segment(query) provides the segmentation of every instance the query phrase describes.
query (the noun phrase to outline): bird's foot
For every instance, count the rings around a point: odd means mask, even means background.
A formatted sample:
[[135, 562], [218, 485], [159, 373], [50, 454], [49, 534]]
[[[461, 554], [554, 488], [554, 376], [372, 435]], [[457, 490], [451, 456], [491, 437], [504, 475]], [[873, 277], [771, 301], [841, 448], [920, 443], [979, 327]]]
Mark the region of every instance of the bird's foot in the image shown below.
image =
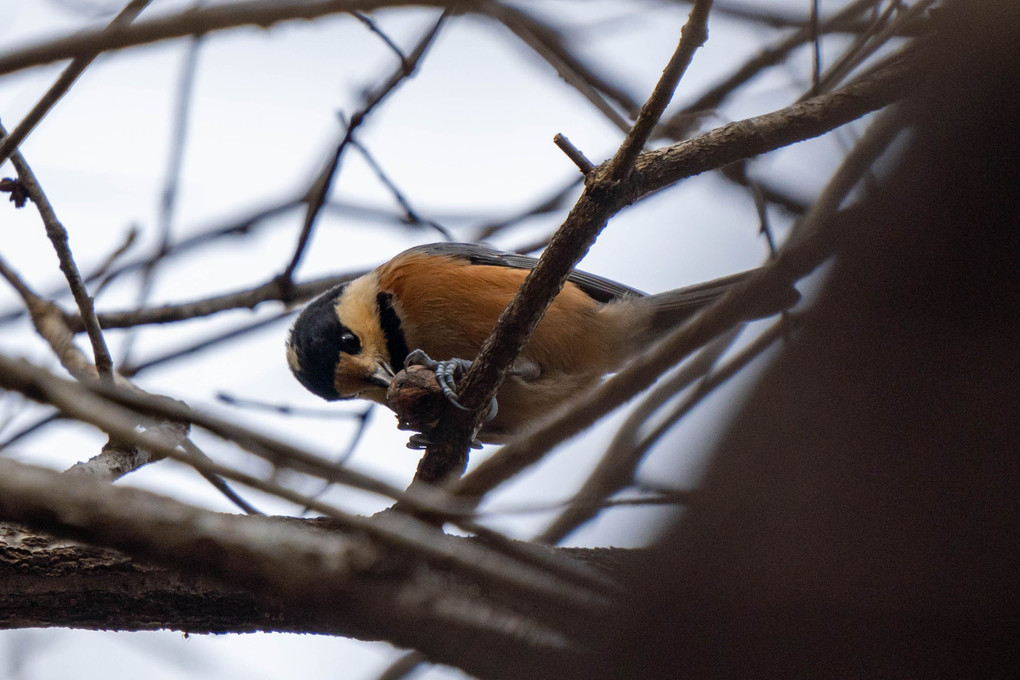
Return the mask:
[[[407, 355], [404, 365], [405, 369], [417, 365], [422, 366], [434, 372], [439, 386], [447, 400], [459, 410], [469, 410], [459, 403], [456, 388], [456, 381], [464, 376], [472, 365], [471, 361], [460, 358], [454, 358], [438, 361], [431, 358], [422, 349], [415, 349]], [[498, 411], [498, 404], [494, 396], [484, 422], [490, 422], [496, 415]]]

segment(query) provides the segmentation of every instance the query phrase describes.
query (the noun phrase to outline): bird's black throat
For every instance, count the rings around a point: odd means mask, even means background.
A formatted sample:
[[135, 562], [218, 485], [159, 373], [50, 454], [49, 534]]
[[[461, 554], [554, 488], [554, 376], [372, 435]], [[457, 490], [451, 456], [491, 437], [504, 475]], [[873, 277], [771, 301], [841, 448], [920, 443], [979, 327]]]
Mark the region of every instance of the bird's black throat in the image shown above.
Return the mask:
[[377, 302], [380, 324], [386, 340], [387, 351], [389, 355], [390, 365], [394, 371], [400, 371], [403, 367], [404, 363], [409, 351], [402, 328], [400, 319], [393, 306], [393, 295], [386, 292], [378, 292], [377, 297]]

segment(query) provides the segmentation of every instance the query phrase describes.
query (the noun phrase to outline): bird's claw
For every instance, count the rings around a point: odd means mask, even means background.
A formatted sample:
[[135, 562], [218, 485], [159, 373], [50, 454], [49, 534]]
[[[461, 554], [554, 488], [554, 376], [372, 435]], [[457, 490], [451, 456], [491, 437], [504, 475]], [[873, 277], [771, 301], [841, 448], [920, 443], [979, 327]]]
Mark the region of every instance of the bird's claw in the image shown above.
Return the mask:
[[[456, 389], [456, 380], [464, 376], [472, 365], [471, 361], [460, 358], [454, 358], [438, 361], [431, 358], [422, 349], [415, 349], [408, 354], [404, 363], [405, 368], [416, 365], [423, 366], [434, 372], [438, 383], [445, 397], [452, 405], [461, 410], [465, 411], [470, 410], [459, 403]], [[493, 397], [488, 414], [486, 416], [486, 422], [492, 421], [498, 411], [498, 401]]]

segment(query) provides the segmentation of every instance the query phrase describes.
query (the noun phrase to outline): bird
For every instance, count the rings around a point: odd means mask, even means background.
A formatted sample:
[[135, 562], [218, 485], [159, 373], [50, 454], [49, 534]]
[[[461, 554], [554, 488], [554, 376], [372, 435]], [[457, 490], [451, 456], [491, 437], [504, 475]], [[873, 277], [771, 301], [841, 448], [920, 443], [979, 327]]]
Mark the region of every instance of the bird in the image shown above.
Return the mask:
[[[435, 243], [409, 248], [367, 274], [329, 289], [307, 305], [295, 320], [286, 343], [287, 361], [294, 376], [307, 390], [328, 401], [362, 398], [387, 405], [387, 389], [409, 357], [420, 362], [422, 357], [467, 367], [538, 259], [473, 243]], [[523, 431], [572, 396], [589, 389], [657, 339], [751, 275], [754, 269], [672, 291], [651, 295], [599, 276], [574, 269], [525, 345], [496, 396], [498, 407], [476, 435], [480, 443], [502, 443]], [[762, 315], [767, 316], [792, 303], [789, 296]]]

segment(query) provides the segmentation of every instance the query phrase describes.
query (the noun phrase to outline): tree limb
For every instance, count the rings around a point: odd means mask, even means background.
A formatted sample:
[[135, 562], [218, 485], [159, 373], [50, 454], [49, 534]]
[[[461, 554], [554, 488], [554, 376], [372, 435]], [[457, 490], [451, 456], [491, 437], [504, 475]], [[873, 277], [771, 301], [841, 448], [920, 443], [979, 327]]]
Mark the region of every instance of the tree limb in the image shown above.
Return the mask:
[[[382, 639], [421, 650], [433, 661], [456, 665], [482, 677], [507, 678], [538, 677], [564, 669], [588, 649], [589, 618], [606, 605], [598, 598], [570, 603], [561, 590], [523, 592], [485, 576], [456, 560], [432, 559], [370, 539], [366, 534], [336, 532], [328, 522], [224, 515], [192, 507], [148, 492], [114, 486], [88, 478], [72, 476], [0, 459], [0, 517], [45, 532], [132, 555], [137, 563], [113, 552], [27, 535], [9, 526], [0, 529], [0, 627], [55, 625], [142, 630], [170, 626], [196, 632], [283, 630], [337, 634], [368, 640]], [[604, 569], [616, 570], [625, 551], [581, 551], [586, 560]], [[454, 551], [484, 552], [476, 541], [436, 533], [432, 541]], [[371, 520], [392, 530], [413, 519], [389, 513]], [[88, 606], [68, 608], [66, 598], [73, 593]]]

